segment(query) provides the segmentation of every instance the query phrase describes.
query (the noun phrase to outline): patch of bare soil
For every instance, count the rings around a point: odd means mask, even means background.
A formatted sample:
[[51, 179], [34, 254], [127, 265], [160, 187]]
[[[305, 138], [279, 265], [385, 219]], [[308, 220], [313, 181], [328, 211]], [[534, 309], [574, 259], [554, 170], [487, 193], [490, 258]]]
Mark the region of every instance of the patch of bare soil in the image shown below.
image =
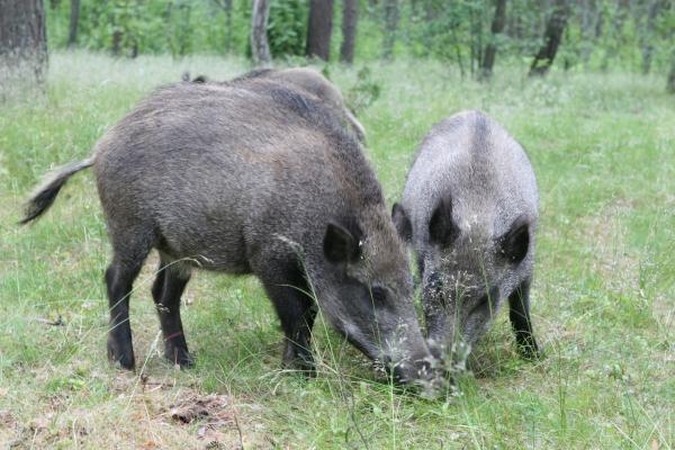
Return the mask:
[[[237, 396], [219, 393], [203, 393], [168, 371], [163, 380], [121, 372], [108, 380], [109, 395], [94, 401], [88, 396], [75, 392], [65, 392], [34, 399], [28, 411], [0, 410], [0, 447], [13, 449], [42, 448], [82, 448], [159, 449], [231, 449], [270, 448], [272, 440], [262, 419], [262, 407], [245, 396]], [[95, 376], [110, 376], [110, 371]]]
[[[260, 420], [259, 414], [261, 407], [245, 398], [213, 393], [205, 394], [193, 388], [176, 386], [171, 380], [165, 381], [152, 380], [143, 375], [139, 377], [117, 377], [116, 382], [118, 387], [128, 384], [126, 388], [122, 388], [122, 396], [130, 390], [141, 390], [141, 394], [133, 394], [141, 403], [154, 405], [153, 411], [143, 417], [153, 429], [164, 429], [188, 435], [183, 444], [188, 448], [227, 449], [261, 448], [269, 445], [269, 441], [266, 437], [265, 429]], [[143, 447], [151, 449], [167, 447], [160, 438], [156, 443], [152, 438], [143, 442]], [[135, 387], [131, 388], [130, 383], [135, 383]]]

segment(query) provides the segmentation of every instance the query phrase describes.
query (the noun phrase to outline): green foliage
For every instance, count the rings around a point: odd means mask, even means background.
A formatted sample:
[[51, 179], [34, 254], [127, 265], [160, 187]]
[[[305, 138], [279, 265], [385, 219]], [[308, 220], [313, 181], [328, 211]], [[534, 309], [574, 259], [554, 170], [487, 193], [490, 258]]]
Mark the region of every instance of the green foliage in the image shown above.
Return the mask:
[[[176, 58], [193, 54], [225, 54], [250, 55], [251, 1], [247, 0], [82, 0], [78, 46], [93, 50], [101, 50], [124, 56], [140, 54], [170, 54]], [[495, 7], [493, 0], [465, 0], [449, 2], [441, 0], [417, 0], [399, 3], [400, 17], [393, 57], [409, 56], [438, 59], [459, 69], [461, 75], [476, 75], [488, 43], [497, 44], [497, 66], [516, 64], [525, 72], [542, 43], [543, 34], [550, 11], [550, 3], [531, 0], [511, 0], [507, 2], [505, 30], [497, 36], [492, 36], [491, 27]], [[614, 0], [600, 0], [591, 2], [572, 2], [572, 11], [555, 66], [567, 70], [642, 70], [644, 46], [650, 44], [652, 69], [663, 73], [668, 70], [674, 45], [675, 3], [671, 0], [661, 0], [653, 30], [647, 31], [647, 13], [652, 1], [634, 2], [618, 2]], [[268, 38], [272, 55], [279, 59], [304, 55], [309, 0], [271, 0]], [[357, 63], [380, 59], [384, 38], [384, 2], [361, 1], [355, 52]], [[46, 10], [50, 49], [63, 47], [67, 44], [70, 2], [56, 1]], [[341, 36], [341, 2], [335, 2], [332, 54], [338, 54]]]
[[373, 104], [379, 97], [381, 93], [381, 84], [374, 80], [372, 76], [372, 71], [368, 66], [364, 66], [357, 72], [356, 79], [356, 83], [350, 88], [346, 92], [344, 96], [347, 107], [355, 114], [359, 115], [367, 108]]
[[272, 0], [270, 3], [270, 13], [267, 31], [270, 50], [273, 57], [292, 56], [301, 56], [305, 54], [307, 22], [308, 20], [308, 0]]
[[424, 10], [419, 11], [411, 17], [411, 21], [414, 25], [410, 36], [415, 52], [418, 56], [429, 56], [456, 64], [463, 74], [468, 71], [475, 73], [482, 58], [482, 54], [487, 41], [492, 9], [489, 5], [493, 2], [483, 0], [475, 1], [466, 0], [449, 3], [439, 0], [426, 0]]

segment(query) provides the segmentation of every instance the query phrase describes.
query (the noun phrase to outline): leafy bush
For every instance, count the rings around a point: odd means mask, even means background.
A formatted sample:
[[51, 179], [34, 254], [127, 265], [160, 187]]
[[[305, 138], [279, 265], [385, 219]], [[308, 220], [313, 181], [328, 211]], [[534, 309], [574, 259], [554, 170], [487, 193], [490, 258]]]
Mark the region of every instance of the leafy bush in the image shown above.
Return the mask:
[[273, 57], [298, 55], [304, 55], [305, 51], [307, 22], [308, 20], [308, 2], [305, 0], [272, 0], [270, 4], [270, 13], [267, 31], [270, 50]]

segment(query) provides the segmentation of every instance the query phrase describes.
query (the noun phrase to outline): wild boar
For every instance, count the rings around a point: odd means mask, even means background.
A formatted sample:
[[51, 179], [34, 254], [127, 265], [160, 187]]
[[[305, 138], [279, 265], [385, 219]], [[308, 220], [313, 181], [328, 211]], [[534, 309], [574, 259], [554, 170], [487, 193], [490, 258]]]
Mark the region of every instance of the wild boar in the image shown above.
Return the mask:
[[166, 358], [185, 367], [194, 363], [188, 350], [180, 316], [180, 298], [194, 268], [237, 274], [253, 274], [259, 278], [278, 314], [285, 337], [284, 366], [311, 373], [314, 366], [311, 350], [311, 331], [318, 309], [350, 342], [371, 359], [384, 362], [400, 382], [424, 382], [435, 379], [431, 355], [421, 331], [413, 304], [412, 280], [405, 249], [386, 208], [381, 188], [356, 139], [344, 130], [340, 115], [301, 91], [273, 83], [250, 85], [182, 82], [157, 89], [95, 143], [92, 157], [57, 170], [29, 200], [23, 224], [34, 220], [48, 208], [70, 176], [92, 166], [113, 251], [112, 260], [105, 274], [110, 308], [110, 327], [107, 347], [109, 358], [128, 370], [135, 367], [129, 320], [129, 299], [134, 281], [151, 249], [158, 249], [160, 261], [152, 291], [164, 337]]
[[[363, 126], [345, 104], [341, 91], [318, 71], [308, 67], [297, 67], [284, 69], [257, 69], [228, 81], [222, 82], [222, 84], [235, 84], [241, 86], [249, 85], [255, 89], [260, 83], [277, 83], [293, 90], [301, 91], [304, 96], [312, 98], [340, 115], [345, 123], [361, 142], [365, 142], [366, 134]], [[191, 82], [200, 83], [214, 82], [203, 74], [194, 78]], [[183, 77], [184, 82], [189, 80], [189, 75]]]
[[529, 296], [533, 273], [535, 238], [538, 216], [538, 194], [535, 176], [525, 151], [500, 125], [479, 111], [465, 111], [452, 116], [435, 125], [422, 142], [413, 165], [408, 174], [401, 203], [394, 205], [392, 215], [401, 236], [411, 243], [417, 255], [422, 282], [424, 314], [432, 353], [448, 358], [460, 344], [469, 349], [488, 328], [506, 297], [510, 308], [510, 318], [518, 346], [523, 355], [531, 358], [537, 355], [538, 347], [533, 334], [529, 310]]

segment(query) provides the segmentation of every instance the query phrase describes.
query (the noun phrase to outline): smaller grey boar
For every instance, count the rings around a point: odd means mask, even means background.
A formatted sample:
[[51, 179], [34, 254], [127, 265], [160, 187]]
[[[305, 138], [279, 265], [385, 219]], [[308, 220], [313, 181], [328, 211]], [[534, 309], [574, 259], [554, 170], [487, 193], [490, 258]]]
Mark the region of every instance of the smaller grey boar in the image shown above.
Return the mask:
[[23, 224], [38, 218], [53, 202], [60, 189], [74, 173], [92, 166], [113, 250], [112, 260], [105, 274], [110, 310], [108, 357], [131, 370], [135, 365], [129, 320], [129, 298], [135, 278], [152, 247], [159, 251], [160, 261], [152, 291], [164, 337], [166, 359], [187, 367], [194, 362], [187, 346], [180, 315], [180, 298], [194, 268], [237, 274], [254, 274], [259, 278], [279, 316], [285, 336], [284, 366], [312, 373], [311, 332], [318, 308], [346, 339], [373, 360], [383, 361], [399, 382], [433, 382], [438, 378], [414, 309], [412, 279], [403, 241], [397, 234], [378, 183], [356, 139], [344, 130], [339, 115], [303, 92], [277, 83], [242, 82], [221, 84], [184, 82], [166, 86], [151, 94], [98, 141], [91, 157], [57, 170], [29, 200]]
[[452, 116], [435, 125], [423, 141], [407, 178], [401, 203], [394, 205], [392, 215], [400, 234], [413, 245], [417, 255], [423, 290], [423, 306], [430, 346], [434, 355], [452, 359], [461, 348], [465, 356], [479, 337], [488, 329], [504, 300], [508, 299], [511, 322], [521, 355], [530, 358], [537, 356], [538, 347], [533, 334], [529, 310], [529, 296], [532, 279], [538, 210], [538, 195], [535, 176], [525, 151], [500, 125], [479, 111], [465, 111]]

